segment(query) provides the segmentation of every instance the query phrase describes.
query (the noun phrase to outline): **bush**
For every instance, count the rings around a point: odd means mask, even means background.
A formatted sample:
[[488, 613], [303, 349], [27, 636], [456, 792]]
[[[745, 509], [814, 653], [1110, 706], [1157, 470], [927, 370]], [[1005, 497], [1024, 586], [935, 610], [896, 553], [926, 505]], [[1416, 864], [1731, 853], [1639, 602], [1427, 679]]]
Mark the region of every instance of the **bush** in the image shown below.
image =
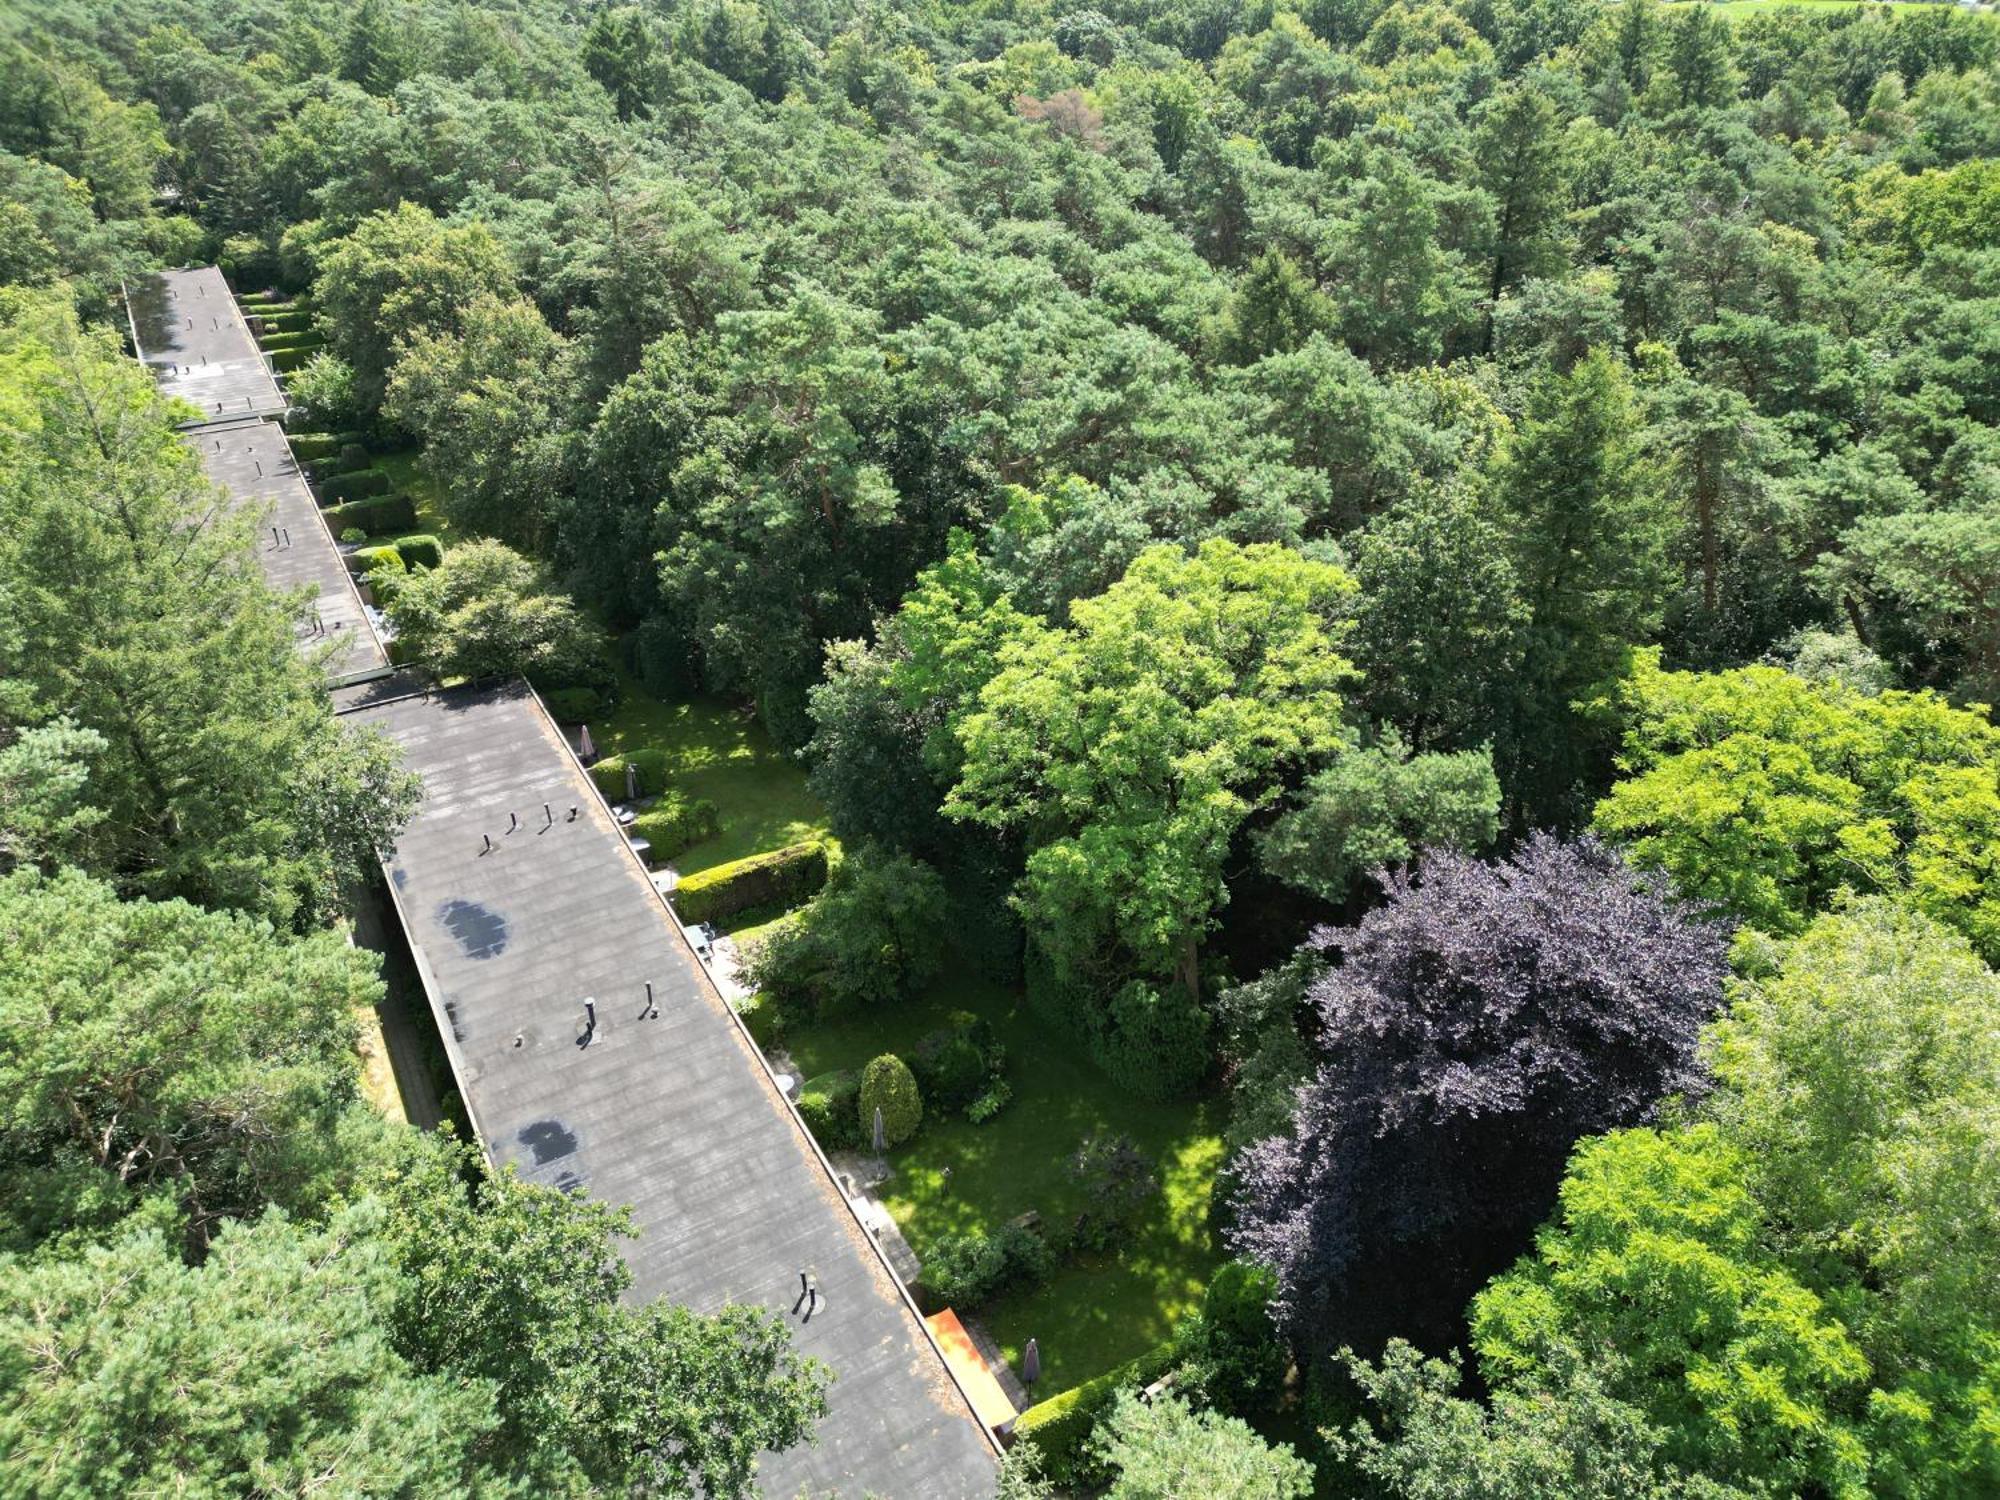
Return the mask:
[[994, 1082], [966, 1108], [965, 1115], [969, 1123], [984, 1124], [999, 1114], [1012, 1099], [1011, 1086], [1004, 1078]]
[[1200, 1083], [1210, 1066], [1207, 1013], [1177, 985], [1157, 989], [1137, 979], [1123, 986], [1113, 999], [1108, 1013], [1094, 1025], [1092, 1057], [1117, 1084], [1143, 1099], [1161, 1100], [1187, 1093]]
[[941, 971], [948, 910], [943, 883], [930, 867], [907, 856], [865, 846], [854, 851], [829, 877], [826, 888], [789, 928], [773, 935], [754, 958], [754, 985], [823, 1013], [854, 1005], [889, 1002], [912, 994]]
[[351, 559], [370, 588], [378, 605], [386, 606], [401, 585], [405, 574], [403, 563], [395, 548], [386, 546], [359, 549], [351, 555]]
[[792, 906], [812, 895], [826, 882], [827, 860], [823, 844], [813, 841], [753, 856], [686, 877], [680, 882], [673, 901], [682, 920], [690, 924], [722, 919], [753, 907]]
[[391, 491], [391, 478], [386, 472], [374, 469], [365, 469], [357, 472], [337, 475], [325, 479], [318, 484], [319, 501], [325, 506], [358, 499], [386, 495]]
[[339, 468], [341, 472], [353, 472], [367, 469], [370, 465], [370, 456], [366, 447], [360, 443], [350, 442], [342, 442], [339, 451]]
[[412, 569], [420, 567], [428, 568], [438, 566], [442, 559], [442, 549], [436, 537], [426, 534], [418, 534], [402, 537], [395, 544], [406, 566]]
[[347, 527], [339, 533], [339, 541], [346, 544], [357, 544], [367, 540], [367, 533], [359, 527]]
[[885, 1054], [872, 1060], [863, 1071], [860, 1090], [858, 1119], [863, 1139], [872, 1145], [875, 1114], [879, 1108], [883, 1119], [884, 1140], [888, 1146], [900, 1145], [914, 1135], [922, 1119], [923, 1105], [917, 1082], [906, 1064], [894, 1054]]
[[1040, 1234], [1019, 1223], [1009, 1223], [996, 1232], [947, 1236], [933, 1243], [923, 1263], [920, 1280], [929, 1298], [937, 1307], [978, 1308], [1005, 1290], [1046, 1280], [1054, 1266], [1055, 1256]]
[[853, 1070], [839, 1070], [819, 1075], [803, 1084], [798, 1102], [799, 1111], [818, 1143], [826, 1150], [857, 1149], [864, 1143], [858, 1124], [860, 1075]]
[[1248, 1418], [1273, 1410], [1282, 1390], [1290, 1360], [1270, 1307], [1277, 1290], [1276, 1275], [1265, 1266], [1233, 1260], [1220, 1267], [1207, 1288], [1201, 1309], [1190, 1317], [1176, 1336], [1181, 1365], [1180, 1384], [1223, 1413]]
[[1160, 1190], [1151, 1162], [1127, 1136], [1091, 1136], [1067, 1164], [1070, 1177], [1080, 1186], [1087, 1208], [1077, 1216], [1073, 1230], [1073, 1243], [1094, 1250], [1106, 1250], [1123, 1238], [1142, 1206]]
[[328, 525], [338, 530], [357, 525], [372, 534], [390, 534], [408, 530], [416, 524], [414, 501], [407, 495], [391, 494], [351, 500], [328, 507], [326, 513]]
[[[603, 705], [600, 695], [593, 689], [585, 687], [573, 687], [554, 691], [543, 696], [545, 703], [551, 715], [561, 723], [583, 723], [597, 717]], [[597, 768], [592, 767], [593, 779]], [[604, 785], [599, 781], [600, 791]]]
[[273, 371], [277, 373], [289, 373], [303, 367], [308, 361], [321, 352], [318, 348], [306, 348], [282, 349], [270, 353], [266, 356]]
[[690, 799], [677, 792], [668, 792], [637, 816], [630, 829], [632, 835], [646, 838], [651, 845], [649, 856], [653, 863], [663, 863], [715, 834], [719, 828], [719, 814], [715, 804], [705, 799]]
[[1140, 1389], [1166, 1374], [1176, 1360], [1175, 1346], [1165, 1343], [1127, 1364], [1030, 1408], [1017, 1419], [1012, 1430], [1015, 1441], [1032, 1443], [1041, 1454], [1046, 1476], [1060, 1489], [1096, 1489], [1108, 1482], [1111, 1476], [1090, 1443], [1095, 1427], [1123, 1391]]
[[272, 319], [262, 319], [263, 332], [258, 337], [259, 346], [266, 352], [273, 354], [290, 351], [305, 350], [316, 350], [324, 345], [324, 337], [310, 329], [281, 330], [272, 326]]
[[936, 1106], [962, 1110], [988, 1090], [1004, 1068], [1006, 1050], [991, 1025], [970, 1012], [956, 1012], [948, 1025], [924, 1036], [913, 1049], [909, 1061], [926, 1098]]
[[624, 802], [628, 797], [627, 765], [635, 766], [638, 771], [638, 796], [644, 797], [661, 795], [668, 790], [669, 757], [665, 751], [650, 747], [601, 759], [590, 768], [590, 773], [599, 790], [611, 802]]
[[297, 434], [290, 437], [290, 445], [297, 459], [303, 463], [329, 459], [335, 455], [339, 446], [333, 436], [325, 433], [310, 432]]

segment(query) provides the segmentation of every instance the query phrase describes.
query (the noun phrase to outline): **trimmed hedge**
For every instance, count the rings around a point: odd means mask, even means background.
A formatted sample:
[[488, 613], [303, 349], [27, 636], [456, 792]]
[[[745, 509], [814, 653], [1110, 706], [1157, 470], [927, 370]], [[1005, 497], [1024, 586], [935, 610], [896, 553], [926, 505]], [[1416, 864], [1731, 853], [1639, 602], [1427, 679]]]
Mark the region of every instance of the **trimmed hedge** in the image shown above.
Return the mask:
[[343, 442], [339, 450], [338, 460], [340, 472], [353, 472], [370, 468], [370, 456], [366, 447], [359, 443]]
[[417, 524], [414, 502], [408, 495], [392, 494], [353, 500], [328, 507], [325, 513], [329, 525], [337, 532], [356, 525], [374, 535], [389, 534], [408, 531]]
[[599, 790], [607, 800], [615, 803], [625, 801], [628, 795], [626, 768], [629, 763], [638, 769], [638, 795], [642, 797], [661, 795], [668, 790], [668, 754], [656, 748], [643, 748], [626, 754], [609, 756], [596, 762], [589, 771]]
[[1097, 1423], [1122, 1391], [1139, 1389], [1162, 1377], [1177, 1362], [1176, 1346], [1170, 1342], [1158, 1346], [1125, 1365], [1029, 1408], [1018, 1417], [1011, 1431], [1016, 1442], [1030, 1442], [1041, 1452], [1045, 1476], [1062, 1489], [1097, 1489], [1108, 1483], [1112, 1476], [1091, 1448], [1090, 1440]]
[[387, 472], [375, 469], [366, 469], [356, 472], [336, 475], [319, 482], [319, 500], [322, 505], [333, 505], [343, 502], [388, 494], [391, 490], [391, 478]]
[[682, 878], [673, 900], [682, 921], [691, 924], [724, 918], [754, 907], [793, 906], [809, 898], [826, 882], [827, 857], [824, 845], [814, 841], [756, 855]]
[[259, 337], [259, 344], [265, 352], [273, 354], [302, 349], [315, 350], [324, 346], [324, 337], [311, 329], [283, 330], [271, 328], [269, 319], [264, 321], [265, 332]]
[[315, 347], [303, 347], [272, 350], [266, 355], [273, 371], [281, 374], [294, 372], [300, 368], [315, 354], [320, 351]]
[[825, 1073], [808, 1080], [802, 1086], [797, 1106], [808, 1128], [824, 1150], [853, 1149], [862, 1144], [858, 1127], [859, 1072], [849, 1069]]
[[357, 575], [364, 575], [379, 569], [401, 574], [405, 569], [400, 555], [395, 547], [387, 545], [363, 547], [348, 555], [348, 565], [351, 572]]
[[871, 1060], [863, 1071], [857, 1124], [872, 1146], [874, 1116], [879, 1110], [883, 1123], [883, 1138], [886, 1146], [901, 1145], [915, 1134], [923, 1118], [921, 1091], [907, 1064], [893, 1053], [886, 1053]]
[[650, 842], [649, 861], [660, 865], [715, 834], [719, 829], [719, 814], [715, 804], [705, 799], [690, 799], [677, 792], [668, 792], [637, 815], [629, 831], [635, 836], [646, 838]]
[[339, 446], [335, 437], [329, 434], [315, 432], [292, 435], [289, 440], [295, 456], [302, 462], [318, 462], [335, 458]]
[[427, 534], [417, 534], [400, 538], [395, 545], [405, 565], [410, 568], [431, 568], [440, 565], [442, 554], [441, 546], [435, 537]]

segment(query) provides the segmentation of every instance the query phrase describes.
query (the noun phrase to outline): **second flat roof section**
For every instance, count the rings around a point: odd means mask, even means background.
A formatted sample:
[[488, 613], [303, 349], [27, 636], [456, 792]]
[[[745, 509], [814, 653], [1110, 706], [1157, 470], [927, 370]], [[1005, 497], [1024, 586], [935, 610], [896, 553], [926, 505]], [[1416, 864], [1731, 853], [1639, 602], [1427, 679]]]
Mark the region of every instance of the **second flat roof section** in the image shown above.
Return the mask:
[[153, 273], [135, 279], [126, 290], [136, 352], [166, 394], [183, 399], [199, 409], [203, 422], [284, 412], [287, 402], [219, 269], [213, 266]]
[[[836, 1376], [817, 1446], [765, 1458], [758, 1474], [765, 1493], [946, 1500], [992, 1495], [997, 1461], [989, 1439], [861, 1225], [665, 909], [552, 722], [522, 686], [411, 697], [388, 681], [335, 693], [337, 709], [387, 732], [425, 782], [425, 802], [388, 863], [389, 880], [474, 1121], [491, 1154], [533, 1180], [632, 1206], [638, 1238], [624, 1247], [638, 1301], [664, 1297], [705, 1312], [727, 1303], [761, 1304], [786, 1317], [799, 1350], [824, 1360]], [[801, 1269], [816, 1278], [821, 1300], [810, 1322], [793, 1313]], [[659, 1015], [644, 1015], [650, 980]]]

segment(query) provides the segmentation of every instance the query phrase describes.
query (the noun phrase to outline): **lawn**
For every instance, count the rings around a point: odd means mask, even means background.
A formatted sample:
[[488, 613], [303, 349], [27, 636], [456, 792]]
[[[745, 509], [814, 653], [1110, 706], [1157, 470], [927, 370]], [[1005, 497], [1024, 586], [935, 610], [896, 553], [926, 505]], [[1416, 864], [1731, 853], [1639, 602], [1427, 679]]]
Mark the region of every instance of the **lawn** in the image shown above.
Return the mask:
[[996, 1026], [1008, 1048], [1008, 1076], [1015, 1098], [999, 1116], [981, 1126], [956, 1118], [927, 1118], [914, 1140], [890, 1153], [893, 1175], [878, 1192], [921, 1258], [935, 1236], [1001, 1224], [1033, 1208], [1050, 1228], [1065, 1224], [1085, 1205], [1063, 1166], [1086, 1137], [1099, 1132], [1127, 1134], [1157, 1165], [1164, 1189], [1121, 1251], [1067, 1262], [1048, 1283], [976, 1310], [1017, 1367], [1027, 1338], [1038, 1338], [1045, 1375], [1034, 1393], [1043, 1399], [1120, 1365], [1168, 1337], [1181, 1316], [1196, 1305], [1221, 1255], [1208, 1224], [1209, 1201], [1222, 1156], [1218, 1102], [1143, 1102], [1116, 1089], [1070, 1043], [1029, 1012], [1017, 991], [963, 977], [945, 983], [916, 1005], [791, 1032], [783, 1040], [804, 1076], [860, 1065], [881, 1052], [906, 1050], [956, 1008], [976, 1011]]
[[418, 450], [404, 450], [397, 452], [371, 454], [372, 466], [390, 475], [392, 491], [410, 494], [417, 510], [419, 533], [437, 537], [442, 544], [456, 539], [444, 513], [438, 486], [422, 467]]
[[677, 856], [673, 865], [683, 875], [812, 838], [829, 839], [824, 809], [808, 790], [803, 769], [775, 747], [751, 708], [707, 698], [670, 702], [651, 696], [637, 679], [620, 670], [618, 705], [601, 722], [589, 725], [598, 748], [608, 754], [651, 747], [668, 752], [674, 784], [689, 795], [713, 801], [722, 817], [720, 833]]

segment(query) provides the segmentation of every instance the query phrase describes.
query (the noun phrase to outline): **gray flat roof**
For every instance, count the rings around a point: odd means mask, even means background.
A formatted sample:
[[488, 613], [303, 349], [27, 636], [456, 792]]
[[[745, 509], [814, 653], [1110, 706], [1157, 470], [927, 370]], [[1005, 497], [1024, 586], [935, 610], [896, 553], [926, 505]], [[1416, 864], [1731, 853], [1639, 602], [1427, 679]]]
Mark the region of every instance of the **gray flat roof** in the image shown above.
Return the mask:
[[[631, 1205], [638, 1237], [625, 1245], [636, 1301], [664, 1297], [706, 1312], [730, 1303], [763, 1305], [785, 1316], [799, 1349], [824, 1361], [836, 1375], [817, 1445], [765, 1458], [758, 1477], [766, 1493], [928, 1500], [992, 1495], [996, 1451], [911, 1306], [748, 1038], [721, 998], [554, 724], [523, 685], [420, 695], [400, 676], [334, 692], [335, 710], [388, 732], [425, 782], [424, 803], [385, 868], [470, 1115], [490, 1153], [532, 1180]], [[822, 1301], [810, 1321], [792, 1313], [802, 1268], [816, 1278]], [[585, 997], [595, 999], [596, 1031], [581, 1046]], [[644, 1017], [648, 980], [659, 1012]]]
[[200, 410], [204, 420], [284, 412], [287, 403], [218, 267], [209, 267], [149, 273], [127, 284], [128, 311], [138, 358], [149, 368], [164, 393], [186, 400]]
[[298, 631], [302, 650], [326, 649], [328, 674], [335, 676], [387, 666], [387, 656], [367, 618], [357, 587], [304, 479], [281, 428], [273, 421], [255, 418], [188, 429], [184, 439], [199, 453], [206, 472], [235, 496], [258, 504], [268, 512], [256, 545], [259, 564], [270, 583], [279, 590], [311, 589], [316, 620], [302, 623]]

